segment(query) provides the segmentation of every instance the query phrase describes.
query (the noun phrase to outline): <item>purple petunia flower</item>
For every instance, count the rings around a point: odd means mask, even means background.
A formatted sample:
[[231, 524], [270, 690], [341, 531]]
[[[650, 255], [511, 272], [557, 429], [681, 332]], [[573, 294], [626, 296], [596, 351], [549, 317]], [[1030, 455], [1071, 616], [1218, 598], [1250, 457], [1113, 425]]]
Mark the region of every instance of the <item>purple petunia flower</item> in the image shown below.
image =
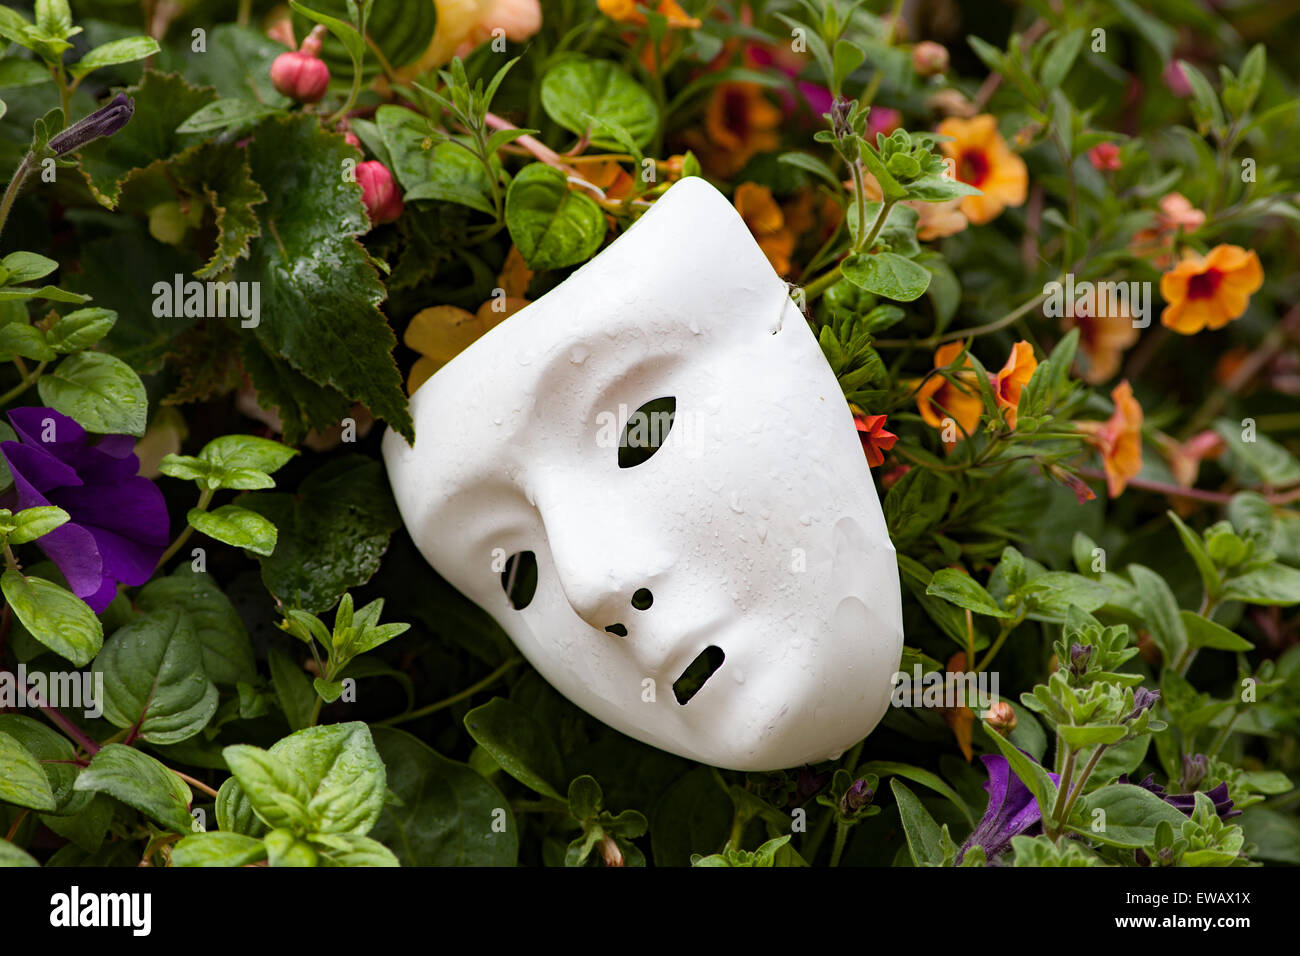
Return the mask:
[[[1150, 774], [1138, 784], [1130, 780], [1127, 774], [1119, 777], [1117, 782], [1131, 784], [1142, 787], [1158, 796], [1167, 803], [1190, 817], [1195, 809], [1195, 791], [1181, 794], [1168, 794], [1164, 787], [1154, 782], [1154, 775]], [[1242, 811], [1234, 809], [1234, 801], [1230, 799], [1228, 786], [1225, 782], [1208, 791], [1202, 791], [1210, 798], [1220, 819], [1225, 821], [1233, 817], [1241, 815]]]
[[[1013, 837], [1021, 835], [1034, 836], [1041, 830], [1041, 813], [1033, 794], [1010, 768], [1009, 762], [1001, 755], [986, 754], [980, 756], [990, 777], [985, 786], [990, 798], [983, 818], [959, 851], [956, 862], [960, 864], [967, 850], [976, 845], [984, 847], [987, 862], [991, 863], [1009, 848]], [[1053, 773], [1048, 775], [1059, 785], [1059, 776]]]
[[119, 582], [134, 586], [147, 582], [169, 542], [169, 522], [163, 496], [153, 482], [137, 475], [139, 462], [133, 451], [135, 439], [126, 435], [107, 435], [92, 444], [86, 431], [72, 419], [49, 408], [32, 407], [9, 410], [8, 417], [20, 440], [0, 442], [0, 449], [14, 477], [14, 489], [6, 496], [13, 511], [52, 504], [67, 512], [71, 520], [35, 542], [64, 575], [72, 591], [99, 614], [113, 600]]

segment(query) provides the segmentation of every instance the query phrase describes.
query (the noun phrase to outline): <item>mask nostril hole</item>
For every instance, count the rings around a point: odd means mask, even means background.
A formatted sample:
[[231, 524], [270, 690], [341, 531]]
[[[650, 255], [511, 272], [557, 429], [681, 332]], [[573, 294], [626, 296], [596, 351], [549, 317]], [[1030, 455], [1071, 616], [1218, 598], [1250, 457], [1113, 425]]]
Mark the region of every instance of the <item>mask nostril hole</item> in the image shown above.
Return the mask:
[[501, 584], [512, 606], [517, 610], [522, 610], [530, 604], [535, 594], [538, 582], [538, 567], [535, 553], [531, 551], [522, 551], [514, 554], [509, 557], [501, 574]]
[[645, 588], [640, 588], [633, 595], [631, 601], [632, 606], [638, 610], [647, 610], [652, 604], [654, 599], [650, 590]]
[[621, 622], [605, 627], [605, 631], [621, 637], [626, 637], [628, 633], [626, 628]]

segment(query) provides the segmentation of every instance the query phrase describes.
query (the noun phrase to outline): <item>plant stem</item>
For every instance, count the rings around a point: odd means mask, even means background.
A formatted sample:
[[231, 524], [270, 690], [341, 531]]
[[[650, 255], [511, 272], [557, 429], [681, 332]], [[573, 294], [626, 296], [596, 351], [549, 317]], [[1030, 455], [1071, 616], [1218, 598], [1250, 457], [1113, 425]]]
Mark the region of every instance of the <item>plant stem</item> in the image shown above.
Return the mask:
[[6, 405], [11, 401], [19, 396], [39, 380], [48, 364], [47, 362], [41, 362], [14, 387], [0, 396], [0, 406]]
[[851, 826], [842, 821], [837, 821], [835, 838], [830, 861], [830, 867], [838, 867], [846, 842]]
[[521, 657], [512, 657], [483, 679], [455, 694], [437, 702], [401, 715], [375, 722], [379, 726], [389, 726], [414, 720], [450, 706], [477, 693], [494, 683], [503, 675], [522, 661]]
[[33, 152], [28, 152], [19, 165], [0, 202], [0, 232], [2, 232], [12, 206], [24, 182], [31, 171], [34, 158]]
[[[159, 560], [155, 570], [160, 569], [175, 555], [188, 539], [194, 530], [192, 526], [187, 523], [186, 527], [177, 538], [167, 549]], [[202, 491], [197, 506], [198, 510], [205, 510], [215, 494], [215, 489], [208, 488]]]
[[1074, 805], [1081, 793], [1086, 782], [1096, 767], [1103, 753], [1110, 746], [1106, 744], [1100, 744], [1088, 761], [1067, 799], [1058, 819], [1058, 823], [1063, 827], [1069, 817]]
[[218, 792], [204, 783], [189, 775], [173, 768], [167, 768], [191, 786], [201, 791], [214, 798], [218, 797]]
[[1047, 294], [1039, 294], [998, 319], [986, 324], [943, 334], [920, 340], [901, 340], [885, 339], [877, 340], [872, 344], [878, 348], [932, 348], [947, 342], [976, 337], [998, 331], [1012, 324], [1034, 310], [1047, 298]]

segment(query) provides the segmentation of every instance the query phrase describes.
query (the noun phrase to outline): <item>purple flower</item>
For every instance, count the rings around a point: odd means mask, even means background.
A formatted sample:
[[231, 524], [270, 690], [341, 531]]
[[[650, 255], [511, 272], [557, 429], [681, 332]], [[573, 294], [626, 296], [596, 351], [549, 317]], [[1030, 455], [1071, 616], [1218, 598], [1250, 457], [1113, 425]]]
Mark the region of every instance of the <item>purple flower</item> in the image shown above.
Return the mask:
[[[1135, 784], [1155, 794], [1167, 803], [1190, 817], [1195, 809], [1195, 791], [1182, 794], [1168, 794], [1164, 787], [1155, 783], [1153, 774], [1149, 774], [1142, 782]], [[1220, 819], [1225, 821], [1233, 817], [1241, 815], [1242, 811], [1234, 809], [1234, 802], [1230, 799], [1227, 783], [1225, 782], [1208, 791], [1203, 791], [1211, 800]], [[1118, 783], [1129, 784], [1134, 783], [1125, 774], [1118, 778]]]
[[133, 451], [135, 439], [126, 435], [107, 435], [92, 444], [86, 431], [73, 420], [47, 407], [11, 409], [7, 414], [20, 440], [0, 442], [0, 449], [14, 477], [14, 489], [6, 496], [13, 510], [49, 505], [60, 507], [70, 515], [70, 521], [36, 541], [46, 556], [58, 566], [73, 592], [99, 614], [114, 598], [118, 582], [139, 586], [150, 578], [169, 541], [169, 523], [163, 496], [151, 480], [138, 476], [139, 462]]
[[[1009, 848], [1013, 837], [1021, 835], [1035, 836], [1041, 829], [1041, 813], [1033, 794], [1010, 768], [1009, 762], [1002, 755], [980, 755], [990, 778], [984, 787], [989, 794], [989, 802], [983, 818], [959, 851], [956, 862], [960, 864], [967, 850], [976, 845], [983, 846], [987, 861], [992, 862]], [[1059, 784], [1059, 775], [1050, 774], [1053, 781]]]
[[70, 126], [49, 140], [48, 146], [59, 157], [80, 149], [93, 140], [112, 135], [122, 129], [132, 117], [135, 102], [123, 93], [118, 93], [109, 103]]

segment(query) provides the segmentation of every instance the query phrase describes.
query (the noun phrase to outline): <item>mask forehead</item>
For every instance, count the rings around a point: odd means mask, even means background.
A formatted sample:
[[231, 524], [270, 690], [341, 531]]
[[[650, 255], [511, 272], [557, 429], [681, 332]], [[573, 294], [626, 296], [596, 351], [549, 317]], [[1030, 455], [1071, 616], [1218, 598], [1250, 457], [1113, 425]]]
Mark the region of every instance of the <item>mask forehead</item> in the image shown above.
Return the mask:
[[[561, 285], [496, 327], [431, 378], [411, 400], [418, 436], [414, 450], [390, 430], [384, 451], [399, 508], [417, 546], [440, 574], [495, 616], [533, 664], [571, 700], [625, 733], [682, 755], [740, 769], [772, 769], [830, 755], [863, 737], [882, 714], [902, 644], [897, 573], [882, 516], [848, 410], [814, 337], [739, 217], [723, 197], [701, 180], [685, 180], [671, 188], [635, 226]], [[660, 450], [635, 468], [619, 468], [615, 443], [641, 403], [671, 395], [677, 406]], [[525, 551], [536, 554], [538, 585], [530, 605], [514, 608], [500, 582], [499, 556]], [[670, 687], [706, 647], [725, 654], [725, 663], [685, 707], [678, 704]], [[640, 587], [653, 592], [654, 607], [638, 612], [627, 602]]]

